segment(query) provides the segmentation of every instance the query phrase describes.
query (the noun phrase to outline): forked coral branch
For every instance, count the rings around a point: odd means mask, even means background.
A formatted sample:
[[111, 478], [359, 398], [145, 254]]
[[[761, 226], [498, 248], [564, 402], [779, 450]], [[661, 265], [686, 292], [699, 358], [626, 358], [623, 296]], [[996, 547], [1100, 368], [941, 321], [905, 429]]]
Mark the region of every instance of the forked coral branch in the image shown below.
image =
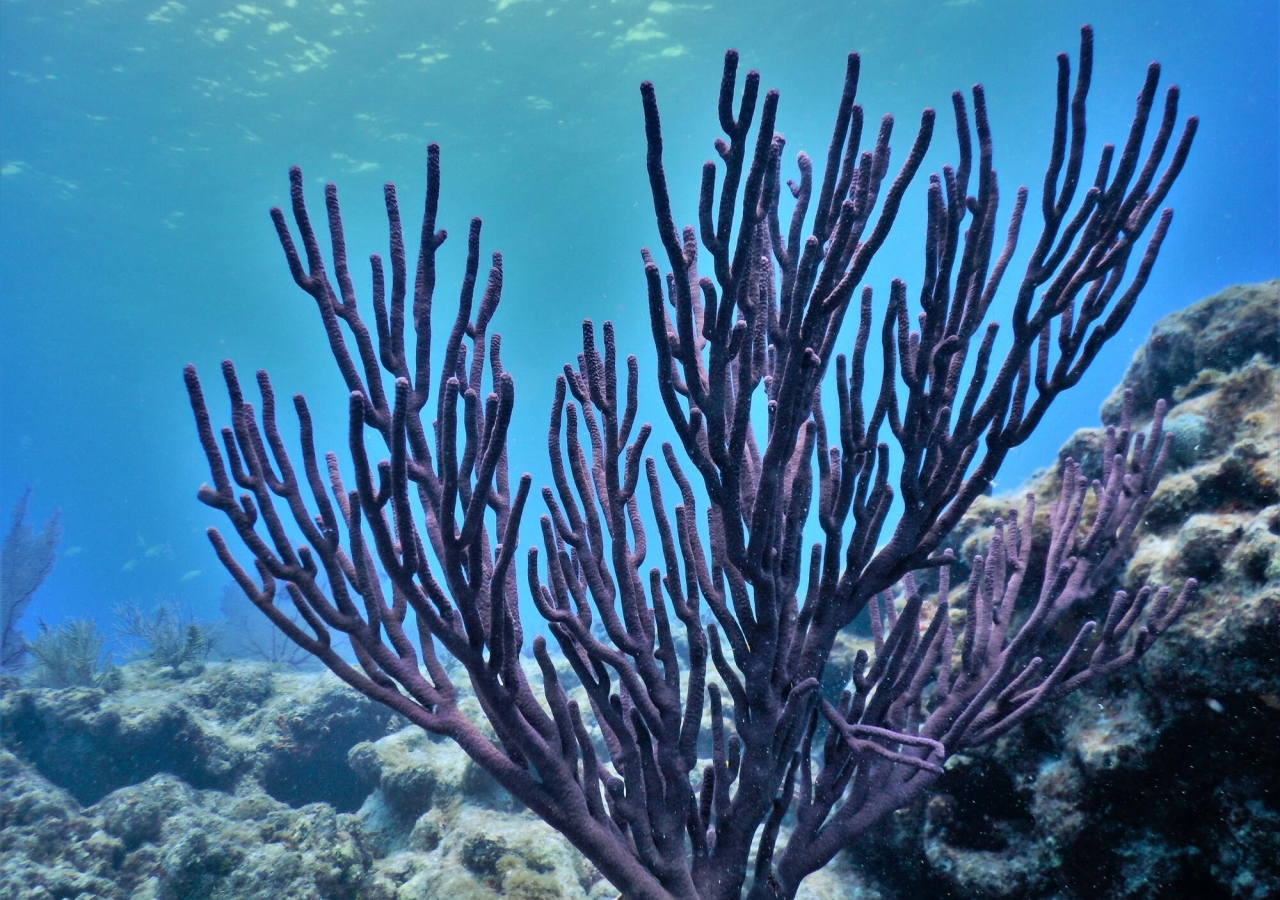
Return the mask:
[[[957, 749], [993, 739], [1054, 698], [1133, 662], [1177, 617], [1195, 590], [1117, 593], [1101, 626], [1086, 621], [1066, 648], [1050, 653], [1051, 637], [1114, 579], [1165, 459], [1159, 417], [1145, 440], [1124, 423], [1112, 436], [1104, 476], [1091, 487], [1070, 462], [1053, 512], [1047, 574], [1028, 610], [1015, 607], [1030, 551], [1030, 508], [999, 523], [985, 555], [974, 558], [953, 625], [949, 556], [937, 550], [1005, 461], [1122, 326], [1147, 280], [1173, 216], [1162, 205], [1189, 152], [1197, 120], [1177, 128], [1178, 88], [1169, 88], [1152, 139], [1147, 139], [1160, 68], [1150, 66], [1125, 143], [1105, 146], [1093, 174], [1085, 171], [1085, 103], [1092, 75], [1093, 32], [1084, 28], [1074, 86], [1066, 54], [1058, 56], [1057, 104], [1036, 238], [1013, 296], [1008, 348], [996, 358], [996, 323], [984, 324], [1020, 240], [1030, 193], [1020, 187], [1002, 224], [985, 91], [951, 97], [959, 162], [928, 178], [924, 268], [914, 329], [905, 282], [893, 281], [878, 329], [866, 274], [923, 162], [937, 119], [929, 108], [891, 178], [891, 116], [863, 150], [864, 110], [855, 102], [860, 62], [851, 54], [823, 173], [800, 153], [786, 226], [781, 212], [783, 139], [774, 129], [780, 98], [747, 72], [738, 97], [738, 54], [726, 54], [719, 99], [719, 164], [704, 166], [697, 227], [676, 228], [668, 193], [655, 87], [640, 86], [660, 253], [643, 252], [658, 390], [677, 441], [646, 457], [651, 426], [637, 423], [640, 362], [620, 359], [613, 326], [583, 323], [582, 355], [557, 378], [548, 439], [553, 484], [542, 489], [541, 541], [519, 573], [516, 549], [532, 477], [510, 478], [507, 442], [516, 390], [490, 326], [503, 290], [503, 259], [496, 253], [480, 288], [480, 220], [471, 220], [462, 293], [439, 358], [431, 357], [441, 153], [428, 147], [426, 204], [411, 287], [396, 189], [386, 185], [391, 283], [380, 256], [373, 255], [372, 328], [357, 307], [335, 186], [324, 190], [333, 278], [304, 200], [301, 171], [290, 171], [294, 236], [281, 209], [271, 214], [294, 280], [314, 301], [349, 396], [348, 464], [317, 453], [307, 401], [292, 398], [302, 431], [298, 466], [279, 435], [273, 383], [259, 371], [260, 410], [248, 401], [232, 363], [222, 364], [232, 423], [216, 433], [194, 367], [185, 377], [212, 480], [199, 499], [223, 513], [255, 562], [251, 574], [216, 528], [209, 539], [239, 586], [282, 632], [359, 691], [462, 747], [476, 763], [578, 848], [628, 900], [793, 898], [802, 880], [890, 812], [920, 796]], [[838, 633], [869, 607], [876, 638], [839, 705], [822, 701], [818, 683]], [[582, 688], [564, 683], [542, 635], [531, 642], [542, 680], [540, 695], [522, 665], [521, 582]], [[464, 713], [439, 648], [460, 662], [493, 736]], [[868, 391], [867, 351], [875, 333], [884, 359], [877, 391]], [[940, 590], [928, 600], [912, 573], [939, 568]], [[333, 630], [349, 635], [355, 664], [334, 651]], [[706, 712], [710, 711], [711, 759], [697, 755]], [[850, 312], [858, 319], [848, 357], [841, 328]], [[834, 392], [836, 419], [829, 433], [822, 391]], [[658, 468], [667, 470], [679, 494], [669, 506]], [[807, 526], [814, 511], [821, 538], [806, 554]], [[885, 427], [901, 451], [893, 468]], [[654, 534], [657, 566], [643, 569]], [[1081, 526], [1090, 489], [1095, 513]]]

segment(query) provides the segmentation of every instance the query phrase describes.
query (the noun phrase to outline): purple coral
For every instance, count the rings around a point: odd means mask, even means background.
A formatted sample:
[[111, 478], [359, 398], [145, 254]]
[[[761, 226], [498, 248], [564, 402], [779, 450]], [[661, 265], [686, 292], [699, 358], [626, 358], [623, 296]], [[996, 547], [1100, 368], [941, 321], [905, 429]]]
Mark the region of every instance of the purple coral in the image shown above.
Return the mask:
[[[854, 101], [860, 62], [851, 54], [825, 170], [816, 190], [812, 162], [802, 153], [787, 231], [779, 219], [783, 138], [774, 132], [778, 93], [765, 93], [753, 144], [760, 76], [749, 71], [735, 115], [738, 55], [727, 53], [720, 95], [722, 177], [705, 164], [697, 228], [676, 229], [667, 192], [655, 88], [642, 84], [650, 181], [667, 274], [643, 251], [660, 394], [686, 462], [666, 443], [660, 455], [681, 496], [668, 510], [655, 458], [643, 455], [652, 428], [637, 424], [639, 363], [628, 356], [621, 386], [614, 329], [583, 323], [583, 354], [558, 377], [548, 442], [554, 486], [543, 488], [542, 551], [528, 550], [527, 589], [580, 683], [602, 739], [596, 743], [540, 636], [532, 641], [543, 684], [539, 698], [522, 667], [516, 542], [532, 478], [510, 482], [506, 442], [515, 389], [488, 328], [502, 295], [502, 258], [495, 253], [479, 302], [480, 220], [471, 220], [464, 286], [431, 395], [431, 309], [436, 273], [439, 147], [429, 146], [426, 201], [412, 298], [395, 187], [386, 186], [392, 284], [373, 255], [373, 332], [357, 310], [335, 187], [325, 191], [336, 291], [304, 203], [301, 172], [289, 175], [301, 254], [279, 209], [271, 213], [295, 281], [315, 300], [350, 397], [350, 486], [332, 453], [320, 465], [306, 401], [297, 395], [303, 466], [296, 468], [278, 431], [272, 382], [260, 371], [261, 415], [245, 398], [234, 366], [223, 363], [233, 423], [216, 436], [194, 368], [185, 377], [213, 481], [198, 496], [225, 515], [256, 561], [257, 580], [238, 563], [218, 529], [209, 538], [239, 585], [280, 630], [360, 691], [428, 730], [454, 740], [502, 785], [566, 837], [628, 898], [787, 898], [852, 839], [925, 790], [958, 747], [994, 738], [1048, 700], [1132, 661], [1172, 622], [1195, 590], [1117, 593], [1102, 628], [1087, 622], [1053, 663], [1038, 655], [1051, 627], [1107, 585], [1164, 464], [1160, 425], [1131, 441], [1127, 421], [1113, 436], [1091, 526], [1080, 534], [1087, 484], [1071, 465], [1053, 519], [1048, 575], [1028, 613], [1014, 609], [1029, 550], [1029, 513], [1001, 523], [965, 587], [963, 634], [953, 630], [945, 537], [1062, 391], [1072, 386], [1130, 312], [1154, 263], [1173, 214], [1159, 208], [1187, 156], [1197, 123], [1189, 118], [1160, 172], [1176, 130], [1178, 90], [1170, 87], [1149, 153], [1141, 154], [1160, 69], [1149, 68], [1128, 138], [1118, 153], [1108, 144], [1078, 206], [1093, 33], [1084, 28], [1074, 91], [1067, 56], [1059, 56], [1054, 138], [1040, 206], [1044, 223], [1016, 293], [1009, 350], [993, 361], [996, 325], [981, 326], [1018, 242], [1029, 192], [1019, 188], [1002, 245], [997, 240], [998, 189], [983, 91], [952, 95], [960, 162], [929, 178], [926, 260], [917, 330], [911, 330], [906, 284], [894, 280], [880, 330], [884, 367], [874, 404], [864, 408], [865, 358], [873, 327], [872, 289], [857, 291], [931, 142], [936, 115], [926, 109], [905, 162], [889, 182], [891, 118], [884, 118], [870, 150], [860, 151], [864, 113]], [[817, 682], [839, 631], [870, 606], [877, 631], [874, 657], [859, 660], [852, 689], [837, 705], [822, 701]], [[460, 661], [495, 739], [464, 715], [437, 646]], [[905, 509], [882, 543], [894, 493], [885, 424], [904, 455], [896, 477]], [[831, 445], [820, 395], [833, 357], [838, 420]], [[837, 353], [841, 325], [859, 295], [857, 331], [849, 358]], [[941, 589], [928, 606], [911, 572], [940, 567]], [[695, 777], [705, 704], [710, 704], [712, 758]], [[805, 527], [815, 504], [823, 539], [805, 555]], [[355, 666], [332, 649], [332, 629], [350, 636]], [[642, 571], [654, 527], [661, 566]], [[687, 661], [678, 654], [670, 614], [685, 628]], [[302, 623], [275, 604], [280, 581]], [[797, 811], [789, 841], [777, 849], [784, 815]], [[370, 432], [385, 446], [386, 459], [370, 459]], [[699, 238], [715, 278], [699, 274]], [[814, 746], [820, 716], [830, 724], [823, 747]], [[642, 471], [653, 520], [641, 515]], [[902, 608], [884, 593], [902, 582]]]

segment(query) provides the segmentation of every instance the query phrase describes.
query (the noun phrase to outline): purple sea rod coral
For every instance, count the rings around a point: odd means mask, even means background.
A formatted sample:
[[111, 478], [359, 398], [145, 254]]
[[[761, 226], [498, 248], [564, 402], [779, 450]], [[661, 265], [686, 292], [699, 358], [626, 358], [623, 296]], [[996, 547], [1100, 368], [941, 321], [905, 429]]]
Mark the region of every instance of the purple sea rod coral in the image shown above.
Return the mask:
[[[1009, 513], [955, 591], [940, 544], [999, 468], [1122, 325], [1148, 278], [1173, 214], [1160, 206], [1184, 163], [1197, 126], [1193, 117], [1176, 137], [1178, 90], [1172, 86], [1144, 158], [1160, 67], [1150, 66], [1125, 144], [1105, 147], [1093, 176], [1084, 175], [1085, 110], [1094, 44], [1086, 26], [1073, 88], [1067, 55], [1058, 56], [1056, 120], [1040, 206], [1043, 225], [1016, 291], [1007, 351], [995, 359], [996, 324], [982, 324], [1020, 236], [1029, 191], [1018, 189], [1001, 243], [985, 92], [952, 96], [960, 163], [929, 177], [925, 267], [913, 331], [905, 282], [894, 280], [878, 331], [884, 366], [873, 402], [863, 405], [874, 314], [871, 287], [858, 289], [931, 142], [936, 113], [926, 109], [901, 169], [889, 180], [891, 117], [863, 152], [858, 56], [851, 55], [823, 175], [800, 153], [789, 223], [780, 221], [782, 137], [774, 131], [779, 96], [747, 73], [735, 114], [738, 54], [726, 53], [719, 103], [721, 164], [705, 164], [697, 227], [676, 228], [668, 199], [655, 87], [641, 85], [652, 192], [665, 267], [643, 250], [660, 395], [678, 441], [659, 454], [681, 496], [668, 508], [655, 457], [644, 455], [651, 425], [637, 425], [639, 362], [627, 356], [622, 386], [613, 327], [583, 323], [583, 354], [557, 378], [548, 443], [554, 486], [543, 488], [542, 548], [527, 553], [526, 588], [581, 686], [565, 684], [542, 636], [533, 639], [541, 691], [523, 667], [516, 543], [532, 477], [510, 480], [506, 440], [516, 393], [489, 327], [503, 290], [502, 258], [495, 252], [479, 302], [480, 220], [471, 220], [462, 295], [432, 386], [431, 317], [436, 271], [440, 149], [428, 147], [426, 203], [411, 298], [397, 193], [386, 185], [391, 251], [390, 295], [381, 258], [373, 255], [373, 329], [358, 311], [334, 185], [325, 191], [334, 278], [331, 282], [296, 167], [289, 177], [301, 253], [279, 208], [271, 214], [296, 283], [314, 299], [350, 397], [349, 476], [333, 454], [318, 458], [305, 398], [293, 397], [301, 428], [302, 465], [296, 468], [278, 431], [274, 386], [260, 371], [261, 413], [247, 401], [232, 363], [222, 364], [233, 420], [217, 439], [194, 367], [185, 376], [212, 479], [198, 497], [225, 515], [254, 558], [257, 579], [238, 562], [219, 530], [208, 531], [221, 562], [272, 623], [355, 688], [429, 731], [455, 740], [477, 764], [571, 842], [628, 898], [786, 898], [852, 840], [927, 789], [957, 749], [995, 738], [1051, 699], [1131, 663], [1178, 617], [1195, 587], [1116, 593], [1101, 625], [1070, 618], [1114, 578], [1168, 453], [1158, 414], [1149, 436], [1133, 435], [1127, 419], [1111, 432], [1102, 477], [1091, 484], [1068, 462], [1052, 521], [1047, 573], [1026, 608], [1015, 608], [1030, 551], [1030, 510]], [[875, 650], [857, 658], [851, 688], [833, 704], [818, 683], [838, 632], [870, 608]], [[463, 713], [440, 647], [461, 663], [493, 735]], [[333, 630], [348, 634], [358, 662], [348, 665], [330, 643]], [[851, 355], [838, 353], [842, 323], [858, 313]], [[838, 419], [829, 433], [821, 392], [834, 390]], [[938, 568], [938, 590], [925, 592], [912, 573]], [[806, 527], [815, 508], [822, 538], [805, 553]], [[709, 706], [712, 758], [697, 755]], [[896, 468], [881, 434], [887, 426], [902, 453]], [[301, 623], [276, 603], [281, 581]], [[659, 566], [642, 570], [654, 533]], [[684, 628], [687, 649], [678, 650], [671, 616]], [[1075, 635], [1050, 653], [1063, 624]], [[701, 275], [699, 239], [713, 274]]]

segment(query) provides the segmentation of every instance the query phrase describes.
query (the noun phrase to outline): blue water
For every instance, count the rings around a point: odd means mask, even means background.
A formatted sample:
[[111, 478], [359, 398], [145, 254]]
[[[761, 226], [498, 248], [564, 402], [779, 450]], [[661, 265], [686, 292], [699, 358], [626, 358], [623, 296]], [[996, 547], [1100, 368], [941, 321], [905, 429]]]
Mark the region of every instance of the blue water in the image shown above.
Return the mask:
[[[440, 255], [437, 332], [457, 295], [468, 216], [485, 218], [484, 249], [504, 251], [506, 297], [496, 323], [518, 394], [510, 464], [544, 484], [547, 411], [556, 372], [580, 350], [578, 320], [611, 318], [650, 386], [654, 362], [638, 248], [656, 242], [645, 173], [638, 82], [655, 81], [664, 119], [667, 170], [679, 221], [694, 221], [700, 163], [711, 155], [722, 53], [731, 45], [782, 94], [779, 124], [792, 150], [824, 156], [848, 50], [863, 54], [860, 99], [871, 123], [886, 111], [898, 115], [895, 170], [925, 105], [941, 110], [927, 172], [955, 159], [948, 94], [978, 81], [986, 84], [1007, 211], [1015, 184], [1039, 185], [1047, 157], [1057, 51], [1076, 52], [1079, 24], [1092, 21], [1097, 37], [1086, 171], [1104, 140], [1123, 141], [1146, 64], [1157, 58], [1202, 124], [1193, 154], [1170, 199], [1177, 216], [1155, 273], [1126, 328], [1003, 471], [999, 485], [1010, 488], [1053, 456], [1073, 429], [1096, 423], [1099, 405], [1156, 319], [1228, 284], [1260, 280], [1280, 273], [1278, 8], [1275, 2], [1032, 2], [1017, 0], [677, 4], [664, 2], [320, 3], [82, 2], [4, 0], [0, 16], [0, 507], [31, 485], [33, 520], [60, 508], [64, 534], [56, 567], [29, 611], [27, 625], [89, 614], [106, 620], [117, 603], [179, 602], [200, 616], [214, 617], [226, 578], [203, 534], [218, 516], [194, 499], [207, 474], [180, 379], [184, 362], [198, 365], [224, 422], [226, 401], [216, 395], [218, 362], [233, 357], [245, 376], [265, 366], [281, 395], [308, 394], [324, 449], [345, 446], [345, 395], [308, 298], [293, 286], [266, 212], [287, 199], [287, 167], [302, 165], [313, 211], [321, 210], [323, 182], [338, 182], [359, 291], [368, 303], [367, 253], [387, 251], [380, 185], [397, 182], [410, 240], [416, 240], [426, 142], [442, 144], [445, 174], [439, 221], [453, 233]], [[883, 299], [893, 276], [920, 284], [924, 177], [919, 177], [868, 280]], [[663, 416], [651, 389], [646, 412]]]

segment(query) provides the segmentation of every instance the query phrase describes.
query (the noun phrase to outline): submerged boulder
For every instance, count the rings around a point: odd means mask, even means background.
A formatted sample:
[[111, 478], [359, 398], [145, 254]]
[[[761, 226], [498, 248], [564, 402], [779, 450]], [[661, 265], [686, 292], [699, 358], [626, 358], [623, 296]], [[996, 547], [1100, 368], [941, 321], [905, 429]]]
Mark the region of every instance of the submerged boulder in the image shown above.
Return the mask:
[[[930, 797], [891, 818], [889, 827], [863, 841], [851, 854], [887, 900], [924, 895], [1055, 900], [1064, 896], [1129, 898], [1180, 897], [1264, 898], [1280, 895], [1280, 684], [1280, 281], [1230, 288], [1160, 320], [1103, 409], [1103, 421], [1117, 421], [1124, 388], [1132, 391], [1135, 427], [1146, 427], [1158, 397], [1170, 400], [1165, 426], [1176, 438], [1170, 465], [1135, 536], [1135, 554], [1113, 589], [1200, 581], [1198, 599], [1132, 671], [1050, 705], [998, 741], [953, 760]], [[1038, 498], [1036, 533], [1042, 547], [1048, 509], [1059, 488], [1060, 467], [1054, 467], [1009, 496], [981, 498], [950, 540], [962, 559], [983, 549], [988, 525], [1031, 490]], [[1082, 429], [1062, 449], [1098, 477], [1103, 429]], [[1104, 614], [1108, 595], [1099, 597], [1093, 615]]]

